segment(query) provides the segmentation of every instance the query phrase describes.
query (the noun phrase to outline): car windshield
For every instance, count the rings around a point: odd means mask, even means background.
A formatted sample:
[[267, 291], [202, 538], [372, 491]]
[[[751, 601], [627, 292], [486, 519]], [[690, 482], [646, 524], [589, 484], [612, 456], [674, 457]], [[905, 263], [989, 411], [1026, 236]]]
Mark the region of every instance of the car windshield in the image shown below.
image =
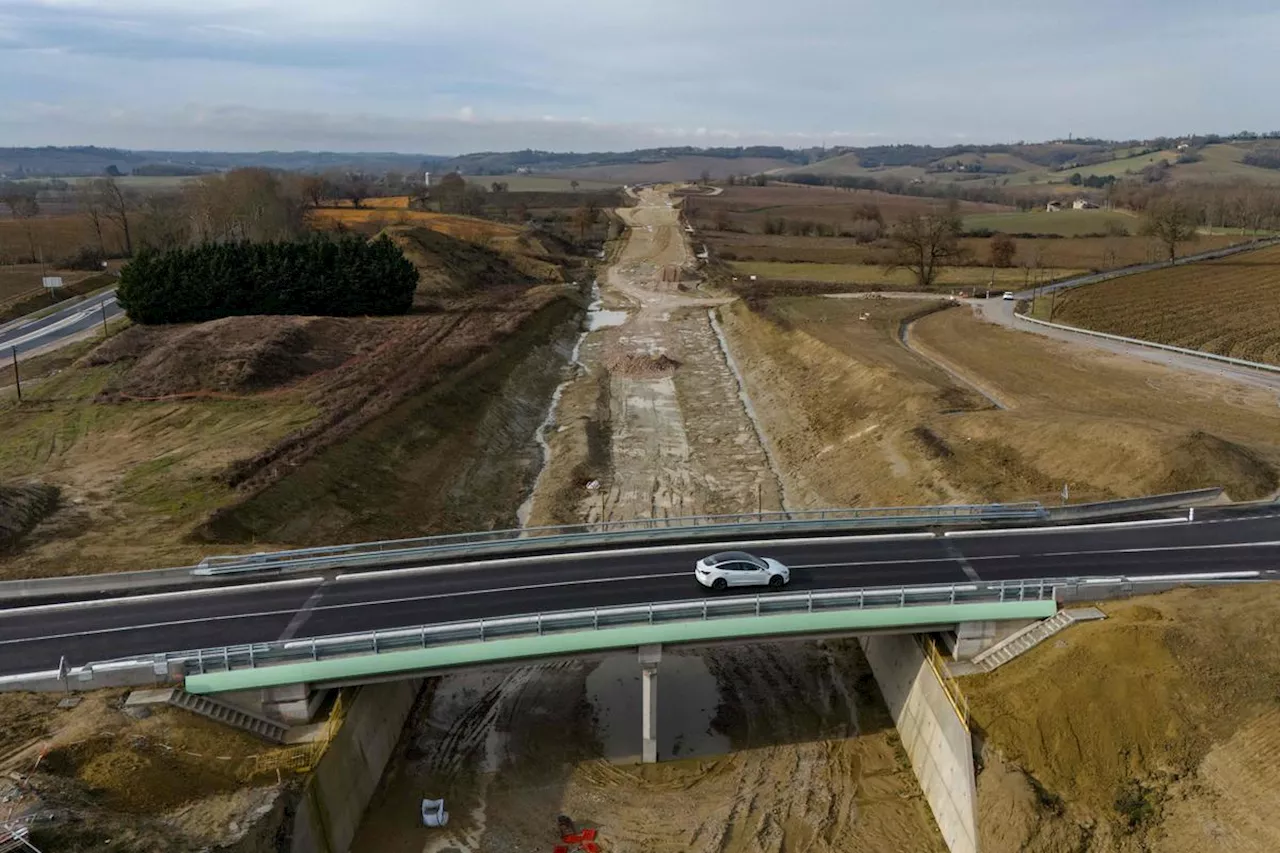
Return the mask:
[[713, 555], [707, 558], [707, 562], [712, 565], [718, 565], [733, 562], [747, 563], [757, 567], [763, 567], [765, 564], [763, 560], [750, 554], [743, 552], [722, 552]]

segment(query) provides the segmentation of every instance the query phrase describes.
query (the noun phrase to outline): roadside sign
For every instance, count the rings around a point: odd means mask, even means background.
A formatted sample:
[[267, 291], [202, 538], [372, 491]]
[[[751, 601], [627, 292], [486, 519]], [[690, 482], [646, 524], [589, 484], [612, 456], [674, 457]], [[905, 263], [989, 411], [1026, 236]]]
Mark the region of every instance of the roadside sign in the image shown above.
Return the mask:
[[63, 279], [59, 276], [47, 276], [42, 278], [43, 286], [47, 289], [54, 289], [63, 286]]

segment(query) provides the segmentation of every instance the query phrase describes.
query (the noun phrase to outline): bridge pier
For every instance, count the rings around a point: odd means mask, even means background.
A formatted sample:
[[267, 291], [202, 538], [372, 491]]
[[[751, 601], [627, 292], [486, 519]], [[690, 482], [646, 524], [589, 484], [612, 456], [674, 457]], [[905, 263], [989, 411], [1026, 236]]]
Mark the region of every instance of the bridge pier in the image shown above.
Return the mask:
[[661, 659], [662, 646], [658, 644], [640, 646], [638, 651], [642, 674], [642, 763], [656, 763], [658, 759], [658, 735], [657, 731], [658, 717], [657, 693], [658, 687], [658, 665]]

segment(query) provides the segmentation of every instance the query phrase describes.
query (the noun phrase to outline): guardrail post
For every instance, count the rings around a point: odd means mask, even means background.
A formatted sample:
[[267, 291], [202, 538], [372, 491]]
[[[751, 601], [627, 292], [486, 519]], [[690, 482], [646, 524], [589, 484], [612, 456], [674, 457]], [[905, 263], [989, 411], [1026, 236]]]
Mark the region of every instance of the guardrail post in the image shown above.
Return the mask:
[[481, 641], [485, 641], [485, 621], [482, 617], [479, 621], [479, 637]]
[[704, 621], [709, 618], [708, 613], [708, 605], [706, 600], [704, 599], [702, 603], [702, 618]]
[[424, 649], [426, 648], [426, 626], [422, 626], [420, 633], [420, 647]]
[[310, 648], [313, 662], [318, 660], [318, 648], [313, 638], [310, 642]]
[[540, 637], [542, 634], [542, 614], [538, 612], [537, 617], [537, 633]]
[[253, 644], [249, 644], [248, 648], [249, 654], [249, 658], [250, 668], [254, 668], [256, 665], [254, 655], [254, 649]]
[[906, 594], [905, 587], [900, 588], [900, 600], [899, 607], [906, 607], [905, 602]]
[[653, 624], [654, 618], [653, 606], [651, 602], [648, 606], [648, 620], [649, 624]]
[[757, 617], [761, 615], [761, 601], [760, 596], [757, 595], [755, 598], [755, 614]]
[[231, 668], [229, 656], [229, 647], [223, 647], [224, 659], [224, 667], [225, 671], [231, 671]]
[[372, 649], [375, 654], [379, 652], [378, 641], [378, 632], [376, 628], [372, 635]]
[[954, 605], [956, 598], [956, 588], [954, 584], [950, 587], [950, 598], [949, 603]]
[[807, 609], [811, 614], [813, 611], [813, 595], [811, 589], [808, 593]]
[[599, 629], [598, 608], [593, 608], [593, 629], [597, 630]]

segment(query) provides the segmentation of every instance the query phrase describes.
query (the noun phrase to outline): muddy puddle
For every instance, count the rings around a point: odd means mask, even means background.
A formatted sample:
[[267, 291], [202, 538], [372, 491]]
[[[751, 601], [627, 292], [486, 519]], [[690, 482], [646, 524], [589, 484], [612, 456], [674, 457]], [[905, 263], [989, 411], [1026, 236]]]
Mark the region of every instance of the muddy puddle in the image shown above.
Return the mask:
[[[713, 729], [714, 722], [721, 699], [716, 680], [702, 657], [696, 654], [664, 654], [659, 666], [658, 689], [658, 711], [659, 755], [664, 758], [683, 758], [722, 755], [732, 750], [729, 738]], [[641, 752], [642, 704], [641, 675], [635, 652], [609, 656], [598, 664], [586, 679], [586, 693], [594, 713], [595, 730], [605, 760], [623, 764], [639, 762]]]
[[[550, 851], [557, 842], [556, 815], [567, 814], [581, 826], [598, 827], [603, 849], [674, 853], [828, 853], [869, 850], [943, 850], [911, 770], [899, 759], [901, 749], [856, 640], [732, 645], [664, 652], [658, 670], [659, 764], [630, 764], [640, 750], [641, 704], [640, 670], [636, 652], [451, 675], [430, 681], [352, 847], [353, 853], [421, 853]], [[443, 797], [452, 819], [444, 829], [425, 829], [416, 816], [423, 796]]]

